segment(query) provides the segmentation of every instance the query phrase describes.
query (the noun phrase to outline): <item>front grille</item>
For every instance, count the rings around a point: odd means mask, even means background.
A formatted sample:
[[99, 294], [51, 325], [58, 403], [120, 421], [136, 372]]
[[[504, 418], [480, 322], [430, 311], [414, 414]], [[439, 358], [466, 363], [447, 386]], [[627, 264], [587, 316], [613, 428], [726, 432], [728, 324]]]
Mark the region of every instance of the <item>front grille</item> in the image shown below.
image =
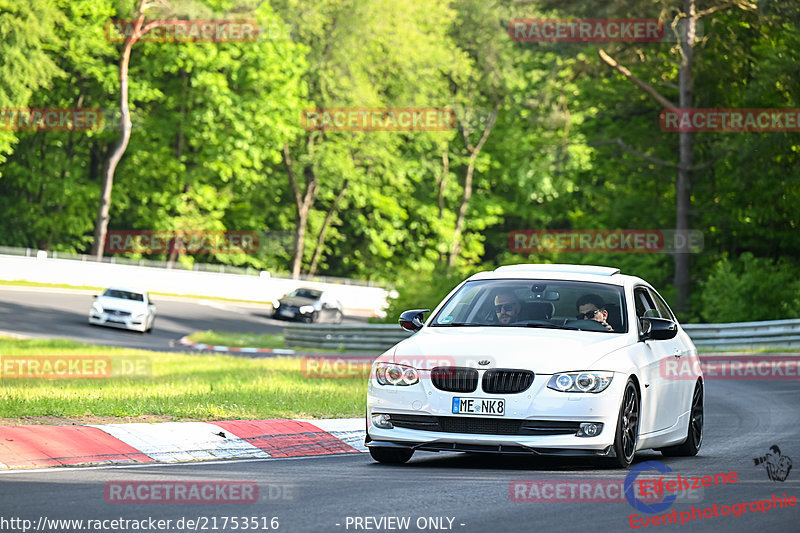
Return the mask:
[[495, 369], [484, 372], [482, 383], [482, 388], [484, 392], [495, 394], [510, 394], [523, 392], [530, 387], [534, 379], [534, 373], [526, 370], [510, 370]]
[[131, 315], [131, 312], [113, 309], [109, 309], [105, 308], [104, 310], [108, 315], [122, 317], [126, 317]]
[[431, 380], [433, 384], [437, 389], [448, 392], [467, 393], [473, 392], [477, 389], [478, 379], [478, 371], [473, 368], [443, 367], [436, 367], [431, 370]]
[[574, 435], [579, 429], [580, 422], [531, 420], [473, 417], [444, 417], [425, 415], [390, 414], [390, 420], [394, 427], [418, 430], [452, 433], [497, 435]]
[[477, 418], [444, 417], [440, 417], [440, 431], [452, 433], [490, 434], [495, 435], [515, 435], [519, 434], [523, 421], [512, 419]]

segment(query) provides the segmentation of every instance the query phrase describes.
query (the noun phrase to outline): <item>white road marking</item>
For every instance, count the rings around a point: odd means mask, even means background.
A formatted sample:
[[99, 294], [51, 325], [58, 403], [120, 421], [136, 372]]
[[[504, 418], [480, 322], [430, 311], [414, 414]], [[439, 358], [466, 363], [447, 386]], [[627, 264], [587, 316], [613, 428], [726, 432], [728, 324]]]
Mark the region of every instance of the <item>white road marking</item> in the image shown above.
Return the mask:
[[[155, 424], [142, 423], [97, 425], [91, 426], [102, 430], [156, 460], [164, 462], [171, 462], [250, 457], [263, 458], [270, 457], [269, 454], [240, 438], [213, 424], [202, 422], [166, 422]], [[218, 433], [224, 433], [227, 437], [222, 437]]]

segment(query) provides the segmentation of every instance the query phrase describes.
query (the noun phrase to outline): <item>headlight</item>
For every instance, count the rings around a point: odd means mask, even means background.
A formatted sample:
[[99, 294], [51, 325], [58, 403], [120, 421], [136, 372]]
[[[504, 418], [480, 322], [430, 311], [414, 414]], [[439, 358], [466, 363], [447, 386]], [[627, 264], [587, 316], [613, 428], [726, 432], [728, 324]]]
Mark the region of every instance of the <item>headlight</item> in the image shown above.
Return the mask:
[[578, 372], [558, 373], [553, 375], [548, 382], [548, 388], [562, 392], [595, 393], [599, 393], [607, 388], [613, 379], [613, 372], [584, 371], [586, 372]]
[[389, 363], [378, 363], [375, 368], [375, 375], [379, 384], [384, 385], [409, 386], [419, 382], [419, 376], [417, 370], [412, 367], [404, 365]]
[[272, 303], [272, 307], [276, 309], [280, 307], [280, 301], [275, 301], [273, 302]]
[[304, 305], [299, 308], [299, 312], [302, 314], [309, 314], [314, 312], [314, 307], [311, 305]]
[[98, 314], [102, 314], [104, 311], [102, 307], [99, 303], [95, 302], [92, 305], [92, 310], [96, 312]]

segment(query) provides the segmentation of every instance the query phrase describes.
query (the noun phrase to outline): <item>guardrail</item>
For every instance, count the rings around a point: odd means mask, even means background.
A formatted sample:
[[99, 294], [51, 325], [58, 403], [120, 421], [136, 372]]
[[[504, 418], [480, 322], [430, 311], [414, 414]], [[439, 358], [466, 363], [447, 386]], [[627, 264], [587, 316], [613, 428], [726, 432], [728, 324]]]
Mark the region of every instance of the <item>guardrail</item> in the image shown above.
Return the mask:
[[[718, 324], [687, 324], [682, 326], [698, 348], [706, 350], [766, 349], [779, 348], [800, 348], [800, 319]], [[287, 346], [305, 346], [331, 349], [384, 351], [411, 335], [396, 324], [368, 324], [355, 326], [290, 324], [285, 327], [284, 333]]]
[[800, 319], [712, 324], [687, 324], [682, 326], [697, 347], [709, 350], [779, 348], [800, 348]]
[[312, 325], [290, 324], [284, 328], [285, 345], [290, 346], [303, 346], [334, 349], [342, 348], [348, 351], [363, 351], [383, 352], [412, 334], [404, 330], [397, 324], [332, 325]]

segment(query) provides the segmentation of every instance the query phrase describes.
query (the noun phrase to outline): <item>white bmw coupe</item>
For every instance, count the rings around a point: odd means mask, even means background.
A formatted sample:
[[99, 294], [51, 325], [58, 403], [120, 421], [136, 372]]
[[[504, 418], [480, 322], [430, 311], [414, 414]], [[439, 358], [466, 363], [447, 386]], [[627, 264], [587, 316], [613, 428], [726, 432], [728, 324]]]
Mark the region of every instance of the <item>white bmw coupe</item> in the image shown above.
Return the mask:
[[386, 463], [404, 463], [418, 450], [598, 457], [611, 466], [627, 468], [638, 450], [657, 449], [665, 455], [694, 456], [700, 449], [703, 433], [703, 379], [696, 348], [656, 289], [640, 278], [621, 274], [616, 268], [568, 265], [515, 265], [473, 275], [454, 289], [424, 321], [426, 310], [405, 311], [400, 318], [402, 328], [417, 332], [380, 356], [373, 364], [368, 387], [366, 444], [374, 460]]

